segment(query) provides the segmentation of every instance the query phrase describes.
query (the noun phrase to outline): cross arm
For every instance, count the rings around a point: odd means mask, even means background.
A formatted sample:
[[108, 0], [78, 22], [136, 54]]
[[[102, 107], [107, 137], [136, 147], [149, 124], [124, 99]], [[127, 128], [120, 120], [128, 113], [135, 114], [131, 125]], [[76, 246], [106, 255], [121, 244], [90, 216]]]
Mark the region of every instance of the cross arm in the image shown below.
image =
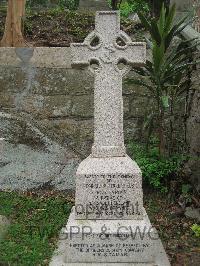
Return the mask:
[[87, 45], [83, 43], [82, 44], [72, 43], [71, 46], [71, 51], [72, 63], [72, 67], [85, 67], [89, 66], [90, 62], [91, 54], [91, 52]]
[[128, 65], [137, 66], [143, 66], [146, 62], [146, 43], [142, 42], [130, 42], [132, 43], [128, 43], [125, 47], [121, 47], [121, 48], [117, 50], [117, 57], [121, 59], [125, 59]]

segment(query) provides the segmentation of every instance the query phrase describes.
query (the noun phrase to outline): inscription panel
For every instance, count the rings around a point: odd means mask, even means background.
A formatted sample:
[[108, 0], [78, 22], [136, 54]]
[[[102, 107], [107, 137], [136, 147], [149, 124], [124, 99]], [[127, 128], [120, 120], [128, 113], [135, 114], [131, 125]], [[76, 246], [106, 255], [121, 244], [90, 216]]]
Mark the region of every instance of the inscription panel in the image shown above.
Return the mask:
[[81, 233], [73, 235], [71, 238], [69, 236], [69, 246], [70, 254], [74, 255], [66, 259], [70, 262], [74, 262], [72, 257], [80, 258], [82, 262], [101, 262], [105, 261], [105, 257], [107, 262], [132, 262], [130, 261], [139, 262], [148, 262], [153, 261], [153, 257], [151, 252], [154, 247], [154, 243], [151, 241], [147, 232], [142, 239], [139, 235], [133, 237], [133, 235], [129, 232], [124, 239], [119, 237], [119, 235], [107, 234], [103, 239], [101, 234], [96, 234], [92, 233], [84, 235], [84, 238]]
[[100, 256], [107, 257], [129, 257], [131, 253], [132, 254], [136, 253], [137, 254], [141, 254], [145, 252], [146, 251], [144, 250], [149, 248], [149, 244], [148, 242], [140, 243], [128, 243], [130, 244], [124, 243], [92, 243], [88, 244], [83, 242], [84, 243], [70, 243], [70, 247], [75, 249], [80, 253], [86, 254], [88, 253], [92, 254], [93, 257], [102, 257]]
[[[142, 200], [141, 189], [136, 182], [135, 176], [128, 174], [103, 174], [99, 175], [85, 175], [80, 179], [85, 181], [80, 183], [83, 192], [81, 196], [77, 198], [76, 203], [75, 212], [76, 210], [76, 217], [79, 219], [128, 219], [131, 217], [136, 218], [142, 217]], [[79, 185], [77, 179], [77, 186]]]

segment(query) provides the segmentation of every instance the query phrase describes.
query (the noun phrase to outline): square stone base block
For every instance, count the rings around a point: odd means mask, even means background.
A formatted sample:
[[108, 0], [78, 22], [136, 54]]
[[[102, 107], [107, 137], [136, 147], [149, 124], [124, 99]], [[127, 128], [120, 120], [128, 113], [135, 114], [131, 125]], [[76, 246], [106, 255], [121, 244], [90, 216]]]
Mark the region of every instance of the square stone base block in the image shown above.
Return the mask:
[[76, 219], [103, 220], [137, 220], [143, 219], [143, 203], [142, 180], [142, 174], [140, 169], [136, 162], [127, 155], [123, 157], [115, 157], [95, 158], [91, 156], [87, 157], [84, 161], [81, 162], [77, 170], [76, 177], [76, 205], [75, 211]]
[[66, 228], [63, 228], [59, 239], [58, 248], [55, 253], [49, 266], [115, 266], [113, 265], [124, 266], [170, 266], [170, 264], [162, 244], [155, 229], [151, 225], [145, 210], [144, 211], [145, 215], [143, 220], [75, 220], [74, 208], [69, 218]]

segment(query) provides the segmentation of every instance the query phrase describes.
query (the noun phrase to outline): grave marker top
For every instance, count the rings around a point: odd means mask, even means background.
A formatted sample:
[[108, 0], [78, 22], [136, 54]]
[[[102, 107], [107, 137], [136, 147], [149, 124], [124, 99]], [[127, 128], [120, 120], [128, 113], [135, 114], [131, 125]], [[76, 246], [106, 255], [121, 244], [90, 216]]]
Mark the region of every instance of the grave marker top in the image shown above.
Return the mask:
[[[145, 63], [146, 57], [146, 50], [145, 43], [134, 43], [128, 35], [120, 30], [120, 17], [118, 12], [114, 11], [103, 11], [96, 14], [95, 30], [90, 34], [88, 36], [82, 44], [71, 44], [72, 52], [72, 61], [74, 66], [89, 67], [91, 71], [95, 74], [95, 83], [94, 102], [95, 109], [94, 113], [95, 119], [95, 126], [94, 144], [92, 150], [92, 157], [118, 157], [125, 156], [126, 153], [124, 144], [123, 127], [123, 111], [122, 88], [122, 77], [131, 69], [131, 65], [140, 65]], [[121, 63], [125, 66], [121, 70]], [[95, 64], [96, 69], [92, 68]]]

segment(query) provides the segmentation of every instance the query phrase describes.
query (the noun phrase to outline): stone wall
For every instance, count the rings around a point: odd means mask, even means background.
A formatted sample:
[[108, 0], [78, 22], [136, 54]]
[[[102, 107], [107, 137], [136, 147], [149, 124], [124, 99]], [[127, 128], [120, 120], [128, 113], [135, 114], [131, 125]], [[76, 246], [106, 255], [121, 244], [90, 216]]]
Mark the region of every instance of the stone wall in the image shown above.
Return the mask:
[[[51, 187], [58, 189], [74, 189], [74, 174], [79, 161], [89, 155], [93, 141], [93, 89], [94, 80], [92, 74], [86, 70], [71, 69], [70, 48], [44, 48], [0, 48], [0, 145], [2, 150], [0, 160], [0, 189], [28, 189], [37, 188], [42, 186]], [[131, 139], [141, 139], [141, 130], [144, 117], [148, 111], [149, 102], [150, 100], [145, 89], [140, 87], [135, 87], [124, 84], [123, 92], [124, 102], [124, 127], [126, 140]]]
[[188, 173], [197, 190], [200, 191], [200, 90], [199, 86], [200, 74], [200, 68], [198, 65], [198, 71], [194, 72], [193, 77], [193, 85], [190, 92], [190, 98], [191, 102], [190, 115], [187, 122], [187, 140], [189, 145], [190, 157], [187, 167]]
[[170, 0], [171, 4], [174, 4], [175, 2], [178, 11], [190, 11], [188, 10], [192, 8], [193, 0], [171, 0], [171, 2]]
[[[186, 169], [192, 181], [197, 189], [200, 190], [200, 85], [200, 67], [199, 63], [195, 67], [192, 75], [192, 85], [189, 92], [188, 103], [189, 109], [187, 123], [187, 141], [189, 149], [190, 158], [186, 166]], [[200, 40], [200, 33], [196, 32], [193, 28], [187, 26], [183, 32], [184, 37], [188, 39], [192, 39], [196, 38]], [[200, 45], [199, 47], [196, 56], [193, 60], [197, 62], [200, 62]]]

